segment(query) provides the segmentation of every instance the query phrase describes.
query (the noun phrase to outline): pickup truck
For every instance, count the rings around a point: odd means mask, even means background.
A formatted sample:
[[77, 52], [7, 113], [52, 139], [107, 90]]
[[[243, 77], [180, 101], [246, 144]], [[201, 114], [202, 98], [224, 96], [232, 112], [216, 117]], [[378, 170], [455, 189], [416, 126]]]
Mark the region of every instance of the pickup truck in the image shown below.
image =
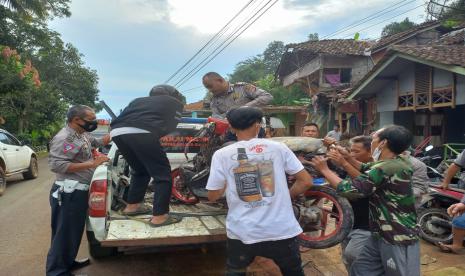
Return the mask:
[[[87, 238], [89, 246], [90, 255], [95, 258], [109, 256], [121, 252], [150, 247], [161, 247], [191, 245], [225, 241], [226, 237], [225, 227], [226, 209], [220, 204], [210, 204], [206, 202], [200, 202], [194, 205], [177, 204], [173, 202], [170, 206], [170, 211], [182, 215], [184, 219], [179, 223], [157, 228], [152, 228], [143, 221], [151, 216], [145, 215], [130, 218], [119, 214], [118, 210], [122, 207], [130, 179], [130, 169], [124, 158], [119, 152], [114, 143], [108, 152], [109, 162], [96, 168], [91, 183], [89, 194], [89, 208], [87, 226]], [[179, 123], [176, 132], [164, 137], [162, 141], [173, 171], [186, 161], [183, 144], [198, 132], [202, 126], [201, 119], [196, 124], [194, 119], [192, 123]], [[150, 204], [154, 193], [146, 192], [146, 204]], [[195, 149], [187, 154], [190, 160], [195, 156]]]
[[38, 177], [38, 162], [36, 153], [24, 143], [19, 141], [16, 137], [4, 129], [0, 129], [0, 196], [6, 191], [6, 178], [13, 175], [22, 174], [24, 179], [33, 179]]

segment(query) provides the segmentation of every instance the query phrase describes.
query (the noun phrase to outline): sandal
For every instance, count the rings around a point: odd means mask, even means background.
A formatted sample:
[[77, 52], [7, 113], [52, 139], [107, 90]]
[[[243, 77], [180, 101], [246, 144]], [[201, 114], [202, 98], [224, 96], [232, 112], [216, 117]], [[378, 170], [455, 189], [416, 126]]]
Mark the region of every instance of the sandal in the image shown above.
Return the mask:
[[167, 219], [162, 223], [158, 224], [152, 223], [150, 219], [148, 222], [148, 224], [152, 227], [160, 227], [169, 225], [177, 223], [181, 221], [182, 219], [182, 217], [175, 215], [169, 215]]
[[447, 253], [460, 254], [460, 252], [451, 248], [451, 247], [441, 242], [438, 242], [434, 245], [438, 246], [441, 252]]
[[152, 212], [152, 208], [148, 206], [144, 205], [141, 205], [137, 210], [128, 212], [124, 212], [124, 210], [120, 211], [121, 215], [128, 216], [133, 216], [146, 214], [150, 214]]

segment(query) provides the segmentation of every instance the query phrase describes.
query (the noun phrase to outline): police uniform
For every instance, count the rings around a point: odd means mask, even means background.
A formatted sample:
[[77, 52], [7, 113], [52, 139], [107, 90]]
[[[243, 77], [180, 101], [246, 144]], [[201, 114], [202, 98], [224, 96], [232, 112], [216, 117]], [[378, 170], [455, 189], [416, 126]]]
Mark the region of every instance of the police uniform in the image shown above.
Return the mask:
[[72, 127], [67, 126], [60, 131], [50, 142], [50, 151], [48, 160], [50, 168], [56, 175], [56, 179], [50, 192], [51, 218], [52, 237], [51, 242], [51, 246], [47, 256], [46, 269], [46, 275], [70, 275], [69, 271], [77, 255], [84, 230], [88, 206], [88, 192], [94, 169], [88, 169], [75, 172], [67, 172], [68, 168], [71, 163], [83, 163], [93, 159], [91, 151], [93, 147], [103, 146], [102, 139], [96, 139], [87, 133], [78, 134]]
[[221, 118], [225, 118], [227, 111], [235, 107], [246, 106], [251, 106], [258, 107], [263, 106], [269, 104], [273, 100], [273, 96], [271, 94], [264, 90], [251, 84], [241, 82], [234, 84], [230, 84], [227, 92], [220, 95], [214, 96], [212, 97], [210, 105], [212, 112], [213, 117]]

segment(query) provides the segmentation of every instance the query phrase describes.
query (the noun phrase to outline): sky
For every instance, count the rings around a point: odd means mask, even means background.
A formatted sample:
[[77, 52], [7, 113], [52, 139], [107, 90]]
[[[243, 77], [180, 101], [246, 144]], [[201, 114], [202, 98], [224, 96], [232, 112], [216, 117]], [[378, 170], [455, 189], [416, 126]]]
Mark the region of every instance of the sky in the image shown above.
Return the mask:
[[[372, 15], [373, 20], [362, 22], [327, 38], [352, 38], [356, 32], [360, 32], [360, 39], [378, 39], [383, 26], [391, 22], [400, 21], [407, 17], [417, 23], [425, 22], [425, 11], [424, 0], [280, 0], [271, 6], [274, 0], [123, 0], [74, 0], [71, 4], [71, 17], [56, 19], [50, 22], [50, 27], [62, 34], [63, 40], [76, 46], [82, 54], [85, 65], [98, 72], [100, 96], [117, 113], [135, 98], [146, 96], [153, 85], [162, 84], [202, 47], [229, 21], [233, 19], [221, 36], [217, 36], [213, 44], [207, 47], [205, 52], [197, 57], [168, 83], [177, 87], [179, 91], [185, 95], [188, 103], [194, 102], [202, 99], [206, 92], [201, 83], [201, 78], [206, 72], [215, 71], [225, 76], [233, 72], [235, 65], [239, 62], [263, 52], [267, 45], [274, 40], [282, 41], [286, 44], [306, 41], [309, 33], [318, 33], [321, 39], [353, 23]], [[190, 72], [195, 72], [213, 56], [211, 52], [219, 45], [226, 46], [232, 37], [235, 30], [244, 31], [228, 46], [203, 68], [185, 82], [181, 79]], [[270, 8], [259, 18], [255, 22], [253, 16], [263, 5]], [[98, 117], [109, 117], [103, 111]], [[250, 24], [250, 28], [241, 27], [244, 23]], [[238, 12], [245, 6], [247, 7], [237, 16]]]

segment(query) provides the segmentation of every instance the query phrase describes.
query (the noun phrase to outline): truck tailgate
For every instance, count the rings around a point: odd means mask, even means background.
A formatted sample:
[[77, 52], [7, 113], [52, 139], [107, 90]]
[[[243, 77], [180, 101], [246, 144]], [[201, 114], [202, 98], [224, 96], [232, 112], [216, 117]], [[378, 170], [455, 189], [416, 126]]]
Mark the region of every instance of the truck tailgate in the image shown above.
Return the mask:
[[227, 210], [200, 203], [195, 205], [170, 205], [170, 212], [182, 215], [184, 219], [178, 223], [161, 227], [152, 227], [140, 220], [149, 220], [150, 215], [137, 216], [136, 219], [129, 219], [114, 212], [111, 217], [108, 233], [106, 239], [101, 242], [102, 246], [157, 246], [178, 245], [195, 244], [222, 241], [226, 240], [225, 222]]

